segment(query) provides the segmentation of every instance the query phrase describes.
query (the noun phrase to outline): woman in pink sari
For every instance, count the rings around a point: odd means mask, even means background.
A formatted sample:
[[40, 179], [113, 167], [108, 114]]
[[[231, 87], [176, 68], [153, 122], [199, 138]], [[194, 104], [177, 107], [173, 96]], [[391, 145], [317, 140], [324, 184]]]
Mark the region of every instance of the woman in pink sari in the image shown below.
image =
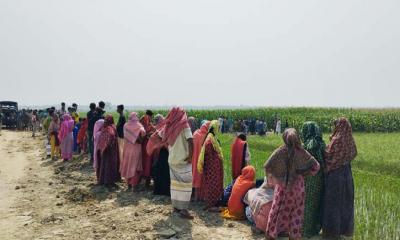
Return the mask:
[[123, 126], [124, 134], [124, 139], [123, 158], [121, 159], [120, 172], [122, 177], [126, 179], [129, 188], [134, 188], [140, 183], [141, 175], [143, 170], [142, 161], [142, 147], [141, 143], [146, 134], [145, 130], [143, 126], [139, 121], [138, 116], [136, 112], [132, 112], [129, 117], [128, 122]]
[[64, 116], [63, 114], [63, 119], [58, 136], [60, 142], [61, 154], [64, 161], [68, 161], [72, 158], [74, 141], [73, 137], [74, 121], [69, 114], [65, 114]]
[[101, 134], [101, 130], [104, 124], [104, 119], [100, 119], [95, 122], [93, 134], [93, 148], [94, 146], [93, 155], [93, 166], [95, 170], [96, 170], [98, 166], [97, 155], [97, 147], [99, 139], [99, 135]]

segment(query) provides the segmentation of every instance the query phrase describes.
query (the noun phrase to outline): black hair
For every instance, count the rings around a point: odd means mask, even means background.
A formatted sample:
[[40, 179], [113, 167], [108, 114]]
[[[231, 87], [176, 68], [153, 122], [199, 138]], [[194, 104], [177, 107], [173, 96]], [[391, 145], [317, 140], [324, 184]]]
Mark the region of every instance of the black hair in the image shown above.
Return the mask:
[[78, 105], [75, 103], [74, 103], [71, 105], [75, 108], [77, 108]]
[[153, 112], [150, 110], [146, 110], [146, 115], [151, 116], [153, 116]]
[[122, 104], [120, 105], [118, 105], [117, 108], [118, 109], [124, 110], [124, 105]]
[[105, 108], [105, 103], [102, 101], [101, 100], [98, 104], [99, 107], [103, 109]]
[[64, 106], [65, 106], [65, 102], [62, 102], [61, 105]]
[[244, 133], [240, 133], [236, 136], [239, 138], [244, 141], [247, 141], [247, 137]]
[[97, 107], [96, 109], [96, 113], [97, 112], [101, 114], [104, 114], [105, 112], [101, 107]]
[[50, 109], [52, 109], [54, 111], [56, 109], [53, 105]]
[[96, 108], [96, 104], [94, 103], [90, 103], [90, 107], [89, 105], [90, 109], [91, 110], [95, 110]]

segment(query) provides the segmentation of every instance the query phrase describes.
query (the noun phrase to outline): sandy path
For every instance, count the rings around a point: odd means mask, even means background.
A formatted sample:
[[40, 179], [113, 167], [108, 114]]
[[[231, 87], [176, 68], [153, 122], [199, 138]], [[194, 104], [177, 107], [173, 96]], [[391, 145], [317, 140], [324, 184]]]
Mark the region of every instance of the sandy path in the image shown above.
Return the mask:
[[0, 137], [0, 188], [0, 217], [0, 236], [10, 238], [15, 237], [15, 233], [28, 221], [30, 220], [30, 216], [20, 216], [18, 210], [14, 204], [23, 197], [23, 192], [15, 188], [22, 188], [25, 186], [20, 184], [21, 180], [23, 182], [28, 174], [30, 162], [28, 160], [38, 158], [40, 154], [37, 145], [40, 144], [40, 140], [36, 139], [32, 139], [29, 133], [18, 132], [3, 130], [2, 129]]
[[117, 188], [110, 189], [100, 186], [96, 186], [93, 170], [85, 156], [76, 156], [70, 162], [53, 161], [44, 157], [43, 137], [32, 139], [29, 133], [20, 132], [2, 131], [0, 138], [0, 200], [0, 239], [128, 239], [264, 239], [263, 235], [253, 234], [249, 225], [246, 221], [235, 222], [222, 219], [218, 214], [204, 212], [200, 204], [191, 204], [191, 210], [195, 217], [193, 221], [182, 220], [171, 211], [171, 203], [168, 197], [155, 196], [150, 192], [144, 192], [134, 193], [128, 190], [123, 182], [119, 183]]

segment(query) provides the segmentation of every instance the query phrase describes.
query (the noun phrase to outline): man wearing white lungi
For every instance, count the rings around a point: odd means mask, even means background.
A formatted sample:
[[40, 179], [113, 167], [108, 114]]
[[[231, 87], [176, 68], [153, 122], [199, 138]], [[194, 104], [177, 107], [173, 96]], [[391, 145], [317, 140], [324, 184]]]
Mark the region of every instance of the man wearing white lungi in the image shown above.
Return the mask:
[[163, 142], [167, 143], [169, 152], [168, 162], [170, 167], [171, 189], [171, 198], [174, 211], [178, 213], [180, 217], [188, 219], [193, 219], [193, 217], [188, 210], [192, 193], [192, 166], [191, 162], [193, 150], [193, 143], [191, 130], [187, 120], [187, 115], [183, 109], [175, 107], [170, 112], [166, 118], [164, 127], [159, 134]]

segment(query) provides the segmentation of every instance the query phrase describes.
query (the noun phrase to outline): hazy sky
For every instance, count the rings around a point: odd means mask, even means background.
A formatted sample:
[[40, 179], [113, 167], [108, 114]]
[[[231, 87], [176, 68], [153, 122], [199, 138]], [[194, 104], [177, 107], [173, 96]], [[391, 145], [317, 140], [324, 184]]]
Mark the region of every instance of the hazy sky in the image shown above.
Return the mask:
[[0, 99], [16, 100], [23, 104], [51, 104], [63, 101], [84, 104], [102, 99], [116, 104], [121, 103], [128, 105], [179, 105], [324, 106], [359, 106], [368, 107], [391, 106], [400, 107], [400, 0], [340, 0], [332, 1], [310, 0], [295, 1], [275, 0], [250, 1], [188, 0], [133, 1], [35, 0], [0, 0]]

